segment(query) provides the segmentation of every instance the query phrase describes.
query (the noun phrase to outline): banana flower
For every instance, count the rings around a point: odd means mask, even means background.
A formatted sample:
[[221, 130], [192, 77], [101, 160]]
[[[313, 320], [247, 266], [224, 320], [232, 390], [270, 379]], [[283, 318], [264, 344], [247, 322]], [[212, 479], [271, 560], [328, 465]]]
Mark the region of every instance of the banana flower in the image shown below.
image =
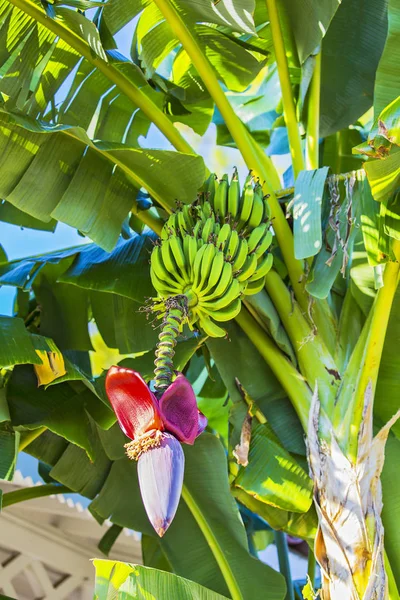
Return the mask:
[[157, 534], [162, 537], [174, 518], [179, 502], [183, 483], [184, 467], [184, 455], [180, 442], [192, 445], [207, 425], [207, 419], [198, 409], [194, 392], [188, 380], [180, 372], [158, 400], [139, 373], [130, 369], [114, 366], [109, 369], [106, 378], [106, 392], [122, 430], [132, 441], [125, 446], [129, 458], [138, 461], [138, 480], [144, 506], [149, 519]]

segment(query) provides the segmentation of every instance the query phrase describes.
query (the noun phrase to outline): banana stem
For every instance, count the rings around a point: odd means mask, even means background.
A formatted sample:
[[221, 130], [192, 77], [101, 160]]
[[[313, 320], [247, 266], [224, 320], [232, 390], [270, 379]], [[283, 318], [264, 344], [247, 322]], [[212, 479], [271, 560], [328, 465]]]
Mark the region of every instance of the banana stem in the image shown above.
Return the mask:
[[319, 396], [323, 406], [327, 404], [334, 399], [338, 388], [338, 383], [340, 379], [336, 364], [321, 338], [319, 333], [315, 332], [303, 315], [297, 303], [291, 296], [289, 291], [279, 275], [276, 271], [272, 270], [267, 274], [265, 282], [266, 289], [277, 311], [295, 350], [300, 369], [312, 388], [318, 380]]
[[288, 546], [286, 536], [282, 531], [274, 531], [274, 535], [278, 556], [279, 565], [279, 569], [281, 573], [284, 577], [286, 581], [287, 589], [286, 593], [285, 600], [294, 600], [294, 591], [290, 567]]
[[303, 377], [294, 367], [292, 364], [276, 346], [266, 333], [259, 327], [257, 323], [244, 307], [236, 318], [236, 321], [252, 342], [266, 362], [270, 367], [286, 392], [296, 411], [303, 427], [306, 432], [308, 428], [309, 410], [311, 403], [312, 396], [311, 391]]
[[263, 187], [264, 193], [269, 194], [269, 203], [273, 219], [274, 228], [296, 296], [303, 310], [307, 311], [308, 297], [301, 282], [303, 274], [302, 263], [294, 258], [294, 248], [293, 235], [288, 223], [276, 198], [274, 192], [277, 175], [272, 163], [250, 136], [229, 102], [225, 93], [220, 86], [218, 79], [211, 65], [201, 49], [196, 39], [172, 4], [169, 0], [153, 0], [188, 54], [220, 112], [231, 134], [249, 169], [264, 182]]
[[285, 123], [287, 128], [291, 155], [294, 175], [296, 179], [299, 172], [305, 168], [300, 135], [296, 116], [296, 112], [290, 79], [288, 64], [276, 1], [274, 0], [266, 0], [267, 4], [271, 30], [281, 89]]
[[315, 56], [315, 64], [314, 71], [311, 82], [308, 109], [307, 125], [306, 148], [306, 163], [307, 169], [317, 169], [319, 166], [319, 130], [320, 108], [320, 96], [321, 74], [321, 51]]
[[183, 295], [169, 298], [165, 303], [166, 307], [166, 311], [163, 319], [159, 336], [159, 341], [157, 344], [155, 354], [156, 357], [154, 363], [156, 367], [154, 372], [155, 376], [155, 387], [158, 392], [161, 392], [169, 387], [172, 381], [174, 370], [173, 359], [178, 336], [187, 317], [188, 310], [186, 297]]
[[[400, 240], [393, 240], [393, 250], [398, 262], [390, 262], [386, 264], [383, 280], [384, 285], [380, 288], [376, 297], [369, 317], [366, 322], [358, 343], [353, 351], [353, 355], [362, 357], [361, 364], [350, 359], [350, 369], [353, 364], [356, 369], [350, 383], [355, 390], [350, 399], [341, 397], [337, 404], [333, 423], [335, 428], [340, 425], [341, 437], [344, 445], [344, 449], [349, 459], [355, 461], [357, 456], [358, 438], [358, 433], [363, 416], [363, 410], [367, 385], [372, 384], [372, 395], [374, 394], [392, 305], [399, 281], [400, 265]], [[349, 376], [353, 375], [350, 371]]]

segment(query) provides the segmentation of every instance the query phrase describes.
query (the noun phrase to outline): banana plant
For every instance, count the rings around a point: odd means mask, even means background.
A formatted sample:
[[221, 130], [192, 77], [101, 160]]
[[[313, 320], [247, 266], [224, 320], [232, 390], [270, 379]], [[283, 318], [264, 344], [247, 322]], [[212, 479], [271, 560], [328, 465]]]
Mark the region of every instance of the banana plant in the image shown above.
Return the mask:
[[[116, 595], [245, 600], [295, 598], [284, 534], [305, 540], [309, 548], [309, 572], [303, 598], [383, 600], [399, 598], [400, 570], [396, 465], [400, 455], [398, 355], [399, 267], [400, 91], [396, 68], [400, 45], [399, 9], [394, 2], [291, 3], [286, 0], [145, 0], [97, 2], [93, 0], [0, 0], [0, 221], [51, 232], [60, 221], [75, 228], [93, 243], [16, 260], [1, 256], [0, 285], [16, 286], [14, 316], [0, 316], [1, 416], [1, 478], [12, 478], [19, 450], [38, 458], [44, 485], [3, 495], [3, 508], [32, 497], [70, 491], [89, 497], [93, 518], [114, 523], [98, 546], [105, 555], [124, 526], [142, 532], [143, 567], [97, 560], [96, 598], [110, 598]], [[281, 575], [262, 563], [256, 554], [271, 538], [258, 533], [274, 529]], [[226, 166], [233, 152], [239, 163], [226, 169], [203, 151], [212, 131]], [[131, 48], [129, 58], [121, 52], [122, 31]], [[147, 148], [156, 129], [161, 148]], [[315, 560], [322, 576], [315, 580]]]

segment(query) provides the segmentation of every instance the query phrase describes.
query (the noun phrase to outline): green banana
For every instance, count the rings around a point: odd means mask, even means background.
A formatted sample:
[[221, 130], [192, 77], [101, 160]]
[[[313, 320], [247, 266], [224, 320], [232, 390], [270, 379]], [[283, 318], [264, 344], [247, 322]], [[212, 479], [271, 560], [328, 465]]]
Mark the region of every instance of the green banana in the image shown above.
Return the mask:
[[264, 235], [267, 231], [268, 227], [267, 223], [263, 223], [254, 228], [248, 239], [248, 250], [249, 252], [253, 252], [262, 239]]
[[204, 215], [204, 220], [208, 219], [213, 213], [214, 212], [212, 206], [212, 205], [210, 202], [206, 201], [201, 207], [197, 207], [199, 208], [202, 215]]
[[211, 320], [209, 316], [202, 314], [199, 321], [200, 326], [209, 337], [221, 338], [226, 336], [226, 331], [220, 327]]
[[254, 253], [249, 255], [248, 255], [242, 269], [241, 270], [239, 274], [237, 279], [241, 282], [245, 281], [251, 277], [255, 271], [257, 267], [257, 258], [255, 254]]
[[153, 287], [156, 289], [158, 295], [165, 297], [167, 297], [181, 293], [181, 288], [177, 285], [173, 285], [172, 282], [168, 284], [158, 278], [156, 274], [153, 269], [150, 272], [151, 279]]
[[192, 277], [191, 275], [192, 283], [192, 288], [195, 289], [198, 287], [201, 276], [201, 270], [200, 268], [204, 252], [206, 251], [207, 245], [203, 243], [203, 244], [197, 251], [194, 262], [192, 270]]
[[225, 262], [222, 271], [218, 284], [213, 292], [208, 295], [199, 294], [200, 302], [209, 302], [222, 296], [226, 291], [229, 285], [233, 278], [232, 266], [229, 262]]
[[179, 228], [178, 231], [183, 238], [190, 232], [192, 228], [190, 215], [188, 213], [188, 208], [186, 204], [182, 209], [177, 212], [177, 217], [176, 221]]
[[264, 198], [263, 196], [264, 212], [264, 220], [270, 220], [271, 218], [271, 210], [268, 201], [268, 197], [270, 196], [265, 196]]
[[242, 238], [240, 240], [239, 248], [234, 258], [232, 266], [233, 266], [233, 271], [235, 272], [240, 270], [243, 266], [246, 260], [248, 253], [248, 244], [246, 239]]
[[213, 311], [212, 316], [213, 319], [219, 322], [223, 322], [228, 321], [235, 318], [239, 313], [241, 309], [241, 298], [237, 298], [226, 307], [217, 311]]
[[240, 185], [238, 177], [238, 172], [236, 168], [235, 168], [229, 188], [228, 195], [228, 212], [235, 220], [238, 216], [240, 203]]
[[231, 229], [230, 225], [226, 223], [222, 226], [217, 238], [216, 243], [218, 249], [223, 251], [224, 252], [231, 233]]
[[184, 279], [189, 283], [189, 277], [188, 277], [186, 261], [181, 238], [177, 236], [172, 236], [174, 237], [169, 238], [170, 247], [178, 268], [182, 274]]
[[251, 214], [249, 218], [248, 225], [250, 228], [254, 228], [258, 226], [262, 222], [263, 218], [264, 211], [263, 196], [261, 185], [257, 183], [254, 189], [253, 204]]
[[202, 258], [201, 265], [201, 275], [199, 283], [197, 287], [193, 287], [194, 291], [198, 290], [200, 291], [203, 287], [210, 274], [211, 269], [214, 258], [217, 250], [214, 244], [207, 244]]
[[258, 265], [256, 270], [253, 275], [249, 278], [249, 281], [254, 281], [259, 279], [260, 278], [265, 278], [265, 277], [270, 270], [272, 266], [273, 262], [273, 257], [272, 253], [268, 253], [262, 260]]
[[215, 196], [216, 186], [217, 182], [218, 182], [216, 174], [211, 173], [204, 185], [204, 193], [206, 201], [208, 200], [212, 205]]
[[220, 216], [221, 219], [224, 219], [227, 213], [228, 194], [229, 186], [228, 176], [225, 173], [219, 183], [218, 189], [216, 191], [214, 199], [214, 209], [216, 214]]
[[198, 238], [203, 225], [201, 221], [199, 220], [197, 220], [194, 226], [193, 230], [193, 234], [195, 238]]
[[161, 253], [163, 262], [166, 268], [169, 272], [180, 284], [185, 285], [186, 283], [185, 279], [180, 275], [179, 270], [174, 258], [170, 244], [171, 238], [167, 238], [169, 239], [163, 241], [161, 245]]
[[247, 223], [251, 214], [253, 206], [254, 197], [254, 193], [252, 183], [252, 178], [245, 186], [242, 195], [242, 201], [240, 214], [239, 219], [239, 228], [243, 228]]
[[185, 242], [187, 238], [188, 240], [187, 244], [188, 250], [188, 266], [189, 274], [191, 277], [192, 280], [193, 278], [193, 270], [195, 258], [198, 250], [197, 245], [197, 241], [195, 237], [193, 236], [185, 236]]
[[264, 287], [265, 283], [264, 278], [258, 279], [260, 280], [246, 282], [247, 284], [243, 291], [244, 295], [254, 295], [260, 292]]
[[202, 290], [199, 296], [203, 296], [209, 293], [217, 284], [221, 276], [224, 266], [225, 262], [225, 258], [224, 253], [216, 249], [216, 251], [211, 268], [210, 275], [209, 273], [208, 283], [206, 287]]
[[151, 254], [151, 269], [155, 274], [159, 280], [168, 284], [170, 283], [172, 279], [171, 274], [167, 270], [162, 259], [161, 250], [160, 246], [155, 246]]
[[269, 230], [268, 230], [263, 237], [258, 245], [255, 249], [254, 251], [257, 257], [261, 257], [271, 245], [273, 240], [273, 236], [271, 231]]
[[201, 236], [204, 243], [208, 243], [210, 236], [213, 232], [215, 221], [215, 217], [213, 213], [212, 216], [209, 217], [204, 224]]
[[235, 299], [240, 296], [241, 291], [241, 287], [239, 282], [237, 279], [233, 279], [228, 286], [226, 291], [223, 296], [218, 299], [204, 302], [204, 300], [200, 300], [199, 304], [202, 310], [204, 310], [212, 314], [213, 311], [216, 311], [226, 307]]
[[226, 254], [228, 258], [232, 259], [234, 257], [239, 246], [240, 240], [237, 230], [233, 229], [230, 236], [228, 245], [226, 250]]

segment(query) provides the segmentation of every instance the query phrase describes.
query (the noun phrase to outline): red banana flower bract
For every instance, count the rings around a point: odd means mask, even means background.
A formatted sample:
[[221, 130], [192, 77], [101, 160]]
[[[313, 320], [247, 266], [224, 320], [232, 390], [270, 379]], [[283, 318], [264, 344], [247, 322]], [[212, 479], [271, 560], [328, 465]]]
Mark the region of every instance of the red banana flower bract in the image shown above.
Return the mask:
[[193, 444], [196, 438], [206, 427], [207, 419], [198, 409], [194, 392], [188, 380], [180, 372], [158, 401], [138, 372], [130, 369], [114, 366], [109, 369], [106, 378], [106, 392], [122, 430], [132, 441], [126, 445], [127, 453], [130, 458], [138, 460], [138, 477], [143, 503], [149, 519], [157, 533], [162, 536], [168, 528], [174, 517], [178, 506], [182, 488], [184, 468], [184, 455], [179, 442]]

